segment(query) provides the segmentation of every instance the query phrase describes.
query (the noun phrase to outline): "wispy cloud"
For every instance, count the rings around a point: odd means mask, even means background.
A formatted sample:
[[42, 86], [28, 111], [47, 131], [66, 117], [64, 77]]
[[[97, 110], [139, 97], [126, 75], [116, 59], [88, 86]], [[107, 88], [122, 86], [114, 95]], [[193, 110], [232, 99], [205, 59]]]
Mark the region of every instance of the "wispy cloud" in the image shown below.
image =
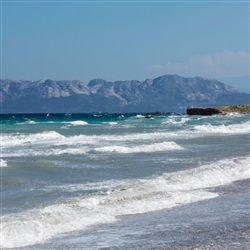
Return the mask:
[[155, 64], [145, 67], [145, 70], [153, 72], [157, 74], [178, 74], [188, 76], [195, 76], [220, 77], [225, 77], [238, 76], [249, 75], [249, 53], [244, 51], [233, 52], [229, 51], [224, 51], [226, 52], [217, 53], [210, 55], [197, 55], [190, 58], [184, 63], [178, 63], [168, 62], [165, 64]]

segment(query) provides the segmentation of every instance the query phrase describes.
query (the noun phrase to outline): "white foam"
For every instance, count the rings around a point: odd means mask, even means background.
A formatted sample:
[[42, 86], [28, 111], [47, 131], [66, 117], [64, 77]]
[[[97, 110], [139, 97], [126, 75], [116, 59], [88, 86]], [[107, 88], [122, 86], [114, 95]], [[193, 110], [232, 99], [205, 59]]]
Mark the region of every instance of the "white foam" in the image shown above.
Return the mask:
[[161, 177], [158, 178], [164, 180], [164, 182], [167, 180], [174, 184], [172, 187], [168, 186], [169, 189], [173, 188], [174, 190], [176, 185], [178, 185], [178, 188], [195, 189], [208, 188], [216, 186], [228, 184], [238, 180], [248, 179], [250, 176], [249, 168], [250, 156], [246, 156], [248, 157], [237, 158], [222, 160], [213, 163], [189, 170], [183, 171], [178, 172], [178, 174], [172, 173], [174, 174], [165, 174]]
[[32, 120], [29, 120], [24, 123], [26, 124], [36, 124], [36, 122]]
[[7, 166], [7, 161], [6, 161], [2, 159], [0, 159], [0, 168], [8, 167]]
[[139, 118], [140, 119], [141, 118], [145, 118], [145, 116], [143, 115], [137, 115], [130, 118], [136, 119]]
[[161, 123], [164, 124], [169, 124], [178, 125], [182, 125], [186, 123], [191, 119], [187, 117], [172, 117], [170, 118], [169, 118], [165, 121]]
[[83, 230], [90, 226], [103, 223], [111, 223], [116, 221], [119, 216], [149, 212], [207, 199], [215, 197], [219, 195], [206, 189], [207, 188], [231, 183], [231, 182], [244, 179], [249, 178], [249, 156], [246, 157], [222, 160], [214, 163], [202, 166], [198, 168], [166, 174], [148, 179], [127, 180], [112, 186], [108, 183], [109, 190], [105, 192], [96, 193], [90, 196], [77, 198], [38, 209], [34, 209], [17, 214], [6, 215], [2, 216], [2, 243], [1, 247], [9, 248], [14, 247], [21, 247], [43, 242], [64, 233], [69, 233], [76, 230]]
[[[37, 134], [3, 134], [1, 142], [2, 144], [2, 156], [7, 157], [13, 156], [17, 157], [20, 156], [57, 155], [64, 154], [84, 154], [91, 152], [95, 149], [99, 152], [118, 152], [123, 153], [150, 152], [170, 150], [179, 149], [173, 142], [156, 143], [145, 145], [142, 143], [146, 140], [148, 142], [170, 137], [170, 134], [160, 133], [135, 134], [115, 135], [90, 135], [64, 136], [54, 131], [48, 131]], [[131, 141], [135, 142], [139, 146], [132, 147], [128, 147], [121, 145]], [[103, 145], [103, 147], [98, 147], [99, 145]]]
[[79, 121], [81, 120], [77, 121], [67, 122], [64, 123], [69, 123], [70, 125], [77, 126], [81, 126], [88, 125], [88, 122], [84, 121]]
[[81, 147], [79, 148], [75, 148], [59, 149], [54, 149], [49, 152], [47, 152], [47, 155], [57, 155], [68, 154], [77, 155], [86, 154], [87, 150], [86, 147]]
[[[119, 123], [117, 122], [107, 122], [107, 124], [112, 125], [117, 125]], [[105, 122], [104, 121], [104, 123], [105, 123]]]
[[107, 146], [94, 149], [100, 152], [109, 152], [128, 153], [146, 153], [164, 151], [173, 150], [177, 150], [184, 149], [176, 143], [172, 141], [171, 142], [153, 143], [154, 144], [136, 146], [132, 147], [118, 146]]
[[65, 138], [64, 136], [54, 131], [45, 131], [45, 132], [34, 134], [18, 134], [20, 133], [14, 134], [7, 134], [1, 135], [1, 139], [2, 147], [10, 147], [14, 146], [27, 144], [32, 143], [46, 143], [44, 142], [50, 143], [52, 142], [61, 140]]
[[[184, 129], [178, 130], [178, 132], [172, 132], [165, 128], [156, 132], [146, 133], [141, 132], [137, 133], [121, 134], [117, 135], [113, 134], [87, 135], [82, 134], [75, 136], [64, 136], [55, 131], [46, 131], [41, 133], [31, 134], [23, 134], [19, 133], [7, 134], [1, 134], [2, 157], [18, 156], [31, 155], [29, 156], [59, 154], [81, 154], [92, 153], [94, 150], [98, 152], [136, 153], [143, 153], [181, 149], [181, 145], [177, 145], [174, 141], [179, 138], [186, 139], [214, 135], [219, 136], [250, 133], [250, 121], [239, 124], [225, 125], [213, 125], [209, 124], [192, 126], [188, 126]], [[186, 117], [180, 118], [176, 117], [183, 123], [187, 122]]]
[[102, 124], [104, 124], [107, 125], [105, 124], [113, 126], [115, 125], [118, 125], [118, 122], [113, 121], [111, 122], [102, 122]]
[[[36, 146], [39, 145], [45, 144], [49, 146], [66, 146], [70, 148], [72, 146], [76, 147], [88, 145], [93, 147], [97, 147], [99, 145], [107, 145], [106, 149], [100, 149], [100, 151], [116, 151], [115, 149], [112, 149], [112, 147], [117, 147], [117, 151], [126, 151], [124, 146], [124, 150], [118, 145], [113, 144], [120, 143], [118, 144], [129, 142], [136, 142], [136, 144], [143, 144], [144, 141], [154, 141], [171, 138], [180, 137], [182, 136], [181, 132], [179, 134], [168, 132], [142, 133], [126, 134], [122, 135], [88, 135], [68, 136], [64, 136], [54, 131], [50, 131], [37, 134], [7, 134], [1, 135], [1, 146], [5, 148], [9, 147], [22, 146], [26, 146], [30, 145], [35, 152]], [[160, 144], [157, 146], [157, 144], [153, 146], [160, 147], [163, 146], [163, 148], [169, 145]], [[129, 151], [141, 151], [137, 147]], [[17, 155], [17, 151], [12, 151], [13, 155]], [[183, 137], [188, 135], [184, 132]], [[112, 145], [110, 149], [108, 147], [111, 143]], [[150, 149], [150, 145], [146, 147]], [[44, 148], [44, 153], [46, 150]], [[4, 155], [8, 156], [3, 153]]]
[[213, 125], [209, 124], [205, 125], [198, 125], [194, 127], [195, 130], [204, 134], [241, 134], [250, 133], [250, 121], [239, 124], [225, 125]]
[[120, 181], [108, 180], [107, 181], [97, 182], [93, 182], [81, 184], [68, 184], [47, 186], [40, 189], [38, 190], [51, 191], [59, 191], [74, 192], [94, 190], [98, 190], [111, 189], [115, 186], [121, 185], [125, 182], [124, 181]]
[[86, 154], [89, 150], [89, 148], [83, 147], [61, 149], [59, 148], [49, 148], [38, 147], [36, 148], [32, 147], [28, 147], [30, 148], [22, 149], [16, 149], [15, 152], [4, 152], [3, 151], [2, 156], [7, 157], [11, 157], [30, 156], [40, 156], [63, 155], [63, 154], [70, 155], [68, 154], [75, 155], [82, 155]]
[[19, 125], [23, 125], [26, 124], [24, 125], [31, 124], [36, 124], [38, 123], [32, 120], [26, 119], [26, 121], [24, 122], [20, 122], [16, 124]]

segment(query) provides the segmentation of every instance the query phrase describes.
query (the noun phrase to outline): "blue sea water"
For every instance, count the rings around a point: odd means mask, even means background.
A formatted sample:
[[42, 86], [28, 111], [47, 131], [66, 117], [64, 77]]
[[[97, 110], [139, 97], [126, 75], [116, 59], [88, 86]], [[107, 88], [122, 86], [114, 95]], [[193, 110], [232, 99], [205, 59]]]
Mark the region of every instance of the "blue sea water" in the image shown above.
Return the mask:
[[[149, 214], [218, 197], [220, 193], [210, 192], [211, 188], [249, 178], [249, 154], [250, 126], [249, 115], [243, 114], [208, 116], [191, 116], [175, 114], [166, 114], [148, 119], [138, 114], [31, 114], [1, 115], [1, 152], [0, 156], [1, 176], [1, 248], [30, 249], [109, 249], [129, 243], [129, 238], [114, 243], [112, 234], [100, 234], [100, 227], [104, 232], [111, 225], [116, 225], [116, 234], [123, 235], [134, 231], [133, 224], [126, 224], [125, 220], [138, 220], [142, 214]], [[137, 235], [145, 233], [145, 226], [136, 227]], [[152, 234], [156, 229], [147, 225], [147, 233]], [[63, 242], [57, 248], [57, 241]]]

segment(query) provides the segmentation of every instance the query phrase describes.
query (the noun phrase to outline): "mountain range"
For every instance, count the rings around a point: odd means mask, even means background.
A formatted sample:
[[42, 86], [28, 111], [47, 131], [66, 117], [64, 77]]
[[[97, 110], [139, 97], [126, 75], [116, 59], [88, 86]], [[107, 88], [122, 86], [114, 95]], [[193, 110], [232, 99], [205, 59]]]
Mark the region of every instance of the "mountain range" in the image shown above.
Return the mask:
[[77, 80], [63, 81], [48, 80], [30, 81], [23, 80], [19, 81], [7, 79], [0, 81], [0, 97], [1, 113], [77, 113], [100, 112], [153, 112], [157, 111], [166, 112], [184, 112], [188, 106], [214, 106], [244, 104], [250, 103], [250, 94], [240, 92], [236, 89], [217, 80], [198, 77], [187, 78], [176, 75], [165, 75], [152, 79], [148, 79], [142, 82], [136, 80], [120, 81], [111, 82], [101, 79], [96, 79], [92, 80], [87, 84]]

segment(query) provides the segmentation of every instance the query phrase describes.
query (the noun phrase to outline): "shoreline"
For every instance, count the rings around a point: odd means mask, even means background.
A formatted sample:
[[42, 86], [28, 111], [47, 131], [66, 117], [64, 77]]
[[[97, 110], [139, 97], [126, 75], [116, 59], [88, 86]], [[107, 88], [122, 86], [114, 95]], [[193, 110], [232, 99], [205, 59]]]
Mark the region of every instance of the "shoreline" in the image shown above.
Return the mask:
[[189, 115], [201, 115], [205, 116], [218, 115], [238, 114], [250, 114], [250, 104], [241, 104], [243, 105], [224, 106], [214, 106], [204, 107], [194, 106], [188, 107], [186, 113]]
[[207, 189], [208, 191], [218, 193], [218, 197], [150, 213], [125, 216], [121, 217], [120, 220], [112, 224], [98, 225], [86, 231], [80, 231], [64, 237], [54, 239], [44, 244], [39, 244], [16, 249], [32, 249], [36, 250], [49, 249], [82, 249], [79, 247], [84, 245], [86, 249], [105, 249], [120, 250], [133, 249], [178, 250], [182, 249], [187, 250], [197, 250], [212, 249], [217, 250], [232, 249], [245, 250], [250, 249], [250, 198], [249, 194], [250, 188], [250, 179], [237, 181], [227, 185], [219, 186]]
[[[214, 198], [188, 204], [170, 209], [166, 209], [152, 214], [144, 215], [139, 215], [143, 221], [147, 221], [147, 225], [158, 228], [154, 234], [147, 236], [147, 249], [167, 249], [171, 250], [190, 249], [200, 250], [207, 249], [236, 249], [245, 250], [250, 249], [250, 179], [245, 179], [225, 185], [207, 189], [220, 195]], [[130, 249], [142, 249], [145, 244], [144, 240], [145, 235], [141, 235], [137, 240], [137, 244], [129, 246]], [[126, 246], [111, 248], [125, 250]], [[162, 221], [166, 223], [161, 227], [157, 226], [163, 222]], [[165, 240], [156, 240], [158, 238]], [[140, 242], [144, 242], [140, 246]]]
[[[193, 249], [197, 250], [210, 249], [236, 249], [245, 250], [250, 249], [250, 179], [245, 179], [230, 184], [207, 189], [208, 190], [219, 194], [219, 196], [214, 198], [200, 201], [152, 213], [152, 214], [137, 215], [136, 221], [131, 217], [131, 224], [143, 223], [147, 222], [146, 225], [157, 228], [153, 234], [135, 235], [134, 244], [128, 245], [129, 249], [142, 249], [148, 246], [146, 249], [178, 250], [183, 249]], [[127, 246], [111, 248], [117, 250], [125, 250]], [[136, 228], [133, 230], [136, 232]]]

